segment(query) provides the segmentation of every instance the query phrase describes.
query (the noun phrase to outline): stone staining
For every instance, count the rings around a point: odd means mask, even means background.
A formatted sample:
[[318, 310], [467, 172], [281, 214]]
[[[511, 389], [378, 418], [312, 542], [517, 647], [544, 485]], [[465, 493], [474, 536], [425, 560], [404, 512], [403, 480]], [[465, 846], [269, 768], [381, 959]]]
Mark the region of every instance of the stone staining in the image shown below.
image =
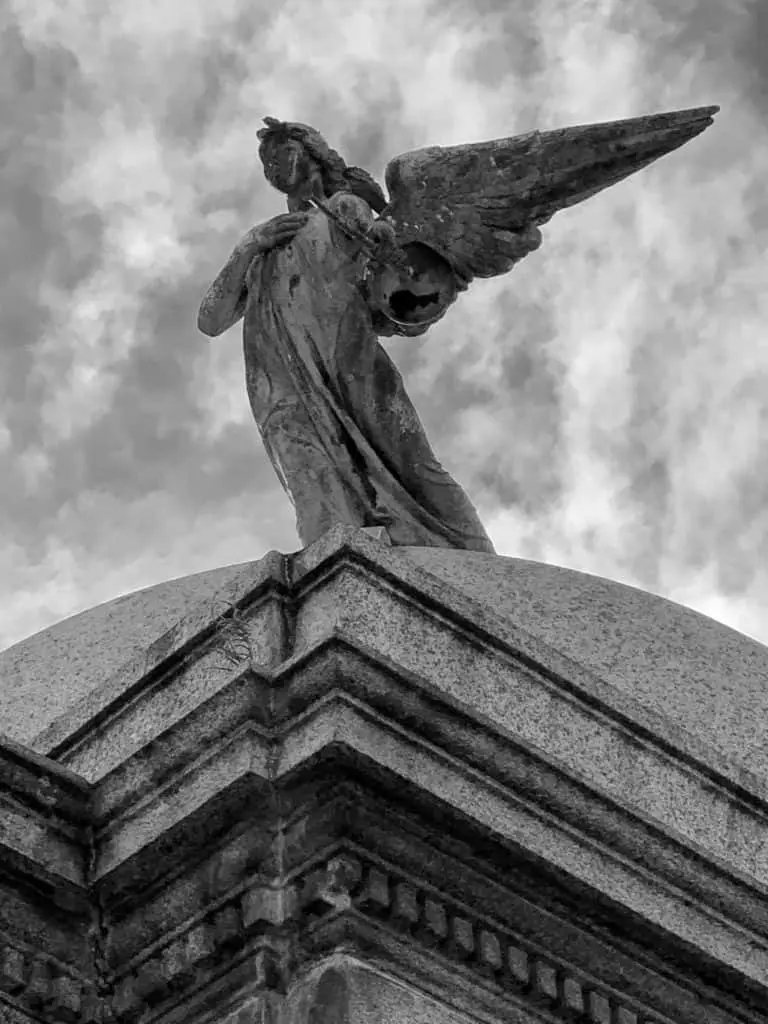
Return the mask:
[[336, 523], [385, 532], [389, 544], [445, 547], [495, 553], [470, 497], [437, 460], [399, 373], [377, 338], [391, 336], [419, 337], [438, 321], [474, 278], [505, 274], [542, 244], [541, 227], [558, 211], [587, 199], [689, 141], [710, 126], [718, 107], [711, 106], [448, 147], [430, 147], [396, 156], [385, 170], [389, 199], [366, 171], [348, 165], [314, 128], [265, 117], [259, 152], [267, 180], [287, 197], [288, 212], [246, 232], [199, 306], [198, 327], [215, 337], [243, 318], [247, 392], [262, 441], [279, 480], [293, 504], [302, 545], [310, 545]]

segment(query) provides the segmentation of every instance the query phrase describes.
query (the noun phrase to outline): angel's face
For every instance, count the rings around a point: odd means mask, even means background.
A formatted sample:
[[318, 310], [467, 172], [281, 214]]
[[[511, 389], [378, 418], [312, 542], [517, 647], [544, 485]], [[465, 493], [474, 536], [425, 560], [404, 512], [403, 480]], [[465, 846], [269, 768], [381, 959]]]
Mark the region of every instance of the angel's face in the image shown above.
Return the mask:
[[310, 205], [307, 199], [314, 194], [322, 195], [322, 168], [309, 154], [301, 143], [294, 139], [268, 146], [262, 156], [266, 178], [274, 187], [288, 196], [288, 206], [290, 211], [310, 209]]

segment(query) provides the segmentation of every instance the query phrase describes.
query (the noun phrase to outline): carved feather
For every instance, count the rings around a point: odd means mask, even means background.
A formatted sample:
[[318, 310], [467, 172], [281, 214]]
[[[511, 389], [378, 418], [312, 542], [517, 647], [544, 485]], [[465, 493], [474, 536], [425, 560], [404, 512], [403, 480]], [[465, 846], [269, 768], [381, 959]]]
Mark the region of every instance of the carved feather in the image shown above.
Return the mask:
[[489, 277], [504, 273], [541, 243], [538, 226], [546, 223], [557, 211], [577, 204], [625, 178], [692, 139], [710, 126], [719, 107], [709, 106], [622, 120], [527, 134], [480, 143], [420, 149], [400, 155], [390, 162], [385, 173], [391, 200], [381, 215], [393, 223], [400, 245], [419, 241], [433, 248], [451, 264], [462, 288], [476, 276]]

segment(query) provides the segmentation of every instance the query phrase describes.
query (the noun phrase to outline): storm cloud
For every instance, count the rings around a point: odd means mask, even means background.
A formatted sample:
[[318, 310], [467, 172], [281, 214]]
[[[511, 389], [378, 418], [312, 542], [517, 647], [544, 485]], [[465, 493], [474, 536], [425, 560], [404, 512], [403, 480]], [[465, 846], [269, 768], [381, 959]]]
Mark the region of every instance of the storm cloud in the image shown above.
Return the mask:
[[439, 457], [472, 497], [499, 553], [538, 559], [618, 579], [675, 599], [768, 642], [768, 259], [768, 18], [765, 4], [607, 0], [461, 3], [223, 0], [139, 0], [106, 6], [102, 0], [0, 0], [0, 524], [0, 648], [94, 604], [165, 579], [299, 547], [291, 508], [260, 445], [244, 388], [240, 326], [211, 341], [195, 328], [199, 301], [242, 233], [285, 208], [260, 174], [255, 133], [264, 114], [314, 125], [349, 162], [364, 166], [381, 181], [389, 158], [418, 146], [459, 143], [715, 103], [722, 109], [706, 133], [619, 185], [556, 217], [543, 230], [545, 243], [506, 277], [477, 282], [424, 338], [386, 340]]

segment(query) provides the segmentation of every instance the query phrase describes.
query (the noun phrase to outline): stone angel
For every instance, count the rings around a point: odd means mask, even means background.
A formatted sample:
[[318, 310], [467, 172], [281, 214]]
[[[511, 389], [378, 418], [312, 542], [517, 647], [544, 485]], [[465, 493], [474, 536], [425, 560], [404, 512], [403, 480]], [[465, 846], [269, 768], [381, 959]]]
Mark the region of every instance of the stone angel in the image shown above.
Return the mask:
[[247, 231], [201, 302], [197, 324], [204, 334], [215, 338], [242, 318], [247, 390], [251, 407], [267, 454], [296, 511], [298, 535], [307, 546], [338, 522], [370, 529], [393, 545], [445, 546], [494, 553], [494, 548], [469, 497], [436, 458], [398, 371], [377, 337], [421, 335], [442, 316], [473, 279], [503, 274], [541, 245], [541, 227], [558, 211], [582, 201], [640, 169], [704, 131], [719, 108], [714, 106], [521, 135], [481, 143], [420, 149], [394, 158], [385, 170], [389, 199], [367, 171], [348, 165], [314, 128], [265, 117], [258, 150], [267, 180], [287, 197], [288, 212]]

